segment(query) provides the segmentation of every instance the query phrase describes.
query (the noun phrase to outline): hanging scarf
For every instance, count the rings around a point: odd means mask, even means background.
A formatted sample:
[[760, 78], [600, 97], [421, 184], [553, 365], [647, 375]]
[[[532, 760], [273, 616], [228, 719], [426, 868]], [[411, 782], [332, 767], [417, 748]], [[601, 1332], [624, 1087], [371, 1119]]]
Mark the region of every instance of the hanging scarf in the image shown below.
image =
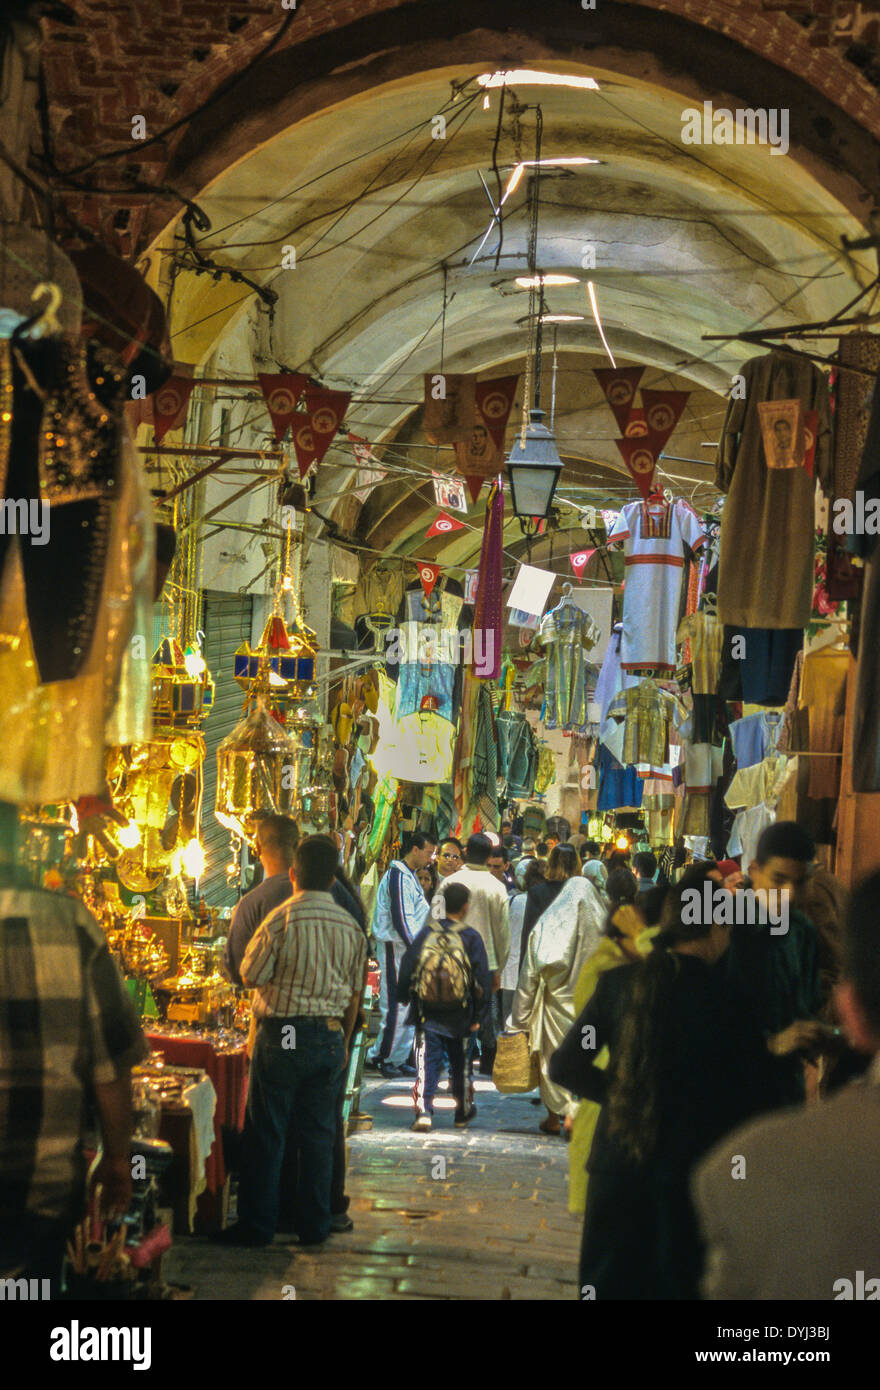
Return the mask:
[[500, 477], [492, 487], [487, 505], [479, 565], [473, 629], [482, 633], [481, 646], [474, 645], [475, 652], [484, 654], [483, 664], [475, 667], [476, 674], [485, 679], [497, 680], [501, 669], [503, 616], [502, 607], [503, 521], [504, 505], [502, 481]]

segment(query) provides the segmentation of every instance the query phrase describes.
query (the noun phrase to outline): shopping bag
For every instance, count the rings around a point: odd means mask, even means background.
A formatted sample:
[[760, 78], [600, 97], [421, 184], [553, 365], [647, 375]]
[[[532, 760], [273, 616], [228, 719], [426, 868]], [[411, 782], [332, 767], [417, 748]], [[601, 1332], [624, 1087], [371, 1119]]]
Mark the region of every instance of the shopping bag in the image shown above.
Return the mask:
[[497, 1050], [493, 1065], [492, 1078], [497, 1090], [505, 1094], [523, 1093], [536, 1089], [539, 1081], [539, 1054], [531, 1052], [528, 1033], [523, 1031], [501, 1032], [497, 1039]]

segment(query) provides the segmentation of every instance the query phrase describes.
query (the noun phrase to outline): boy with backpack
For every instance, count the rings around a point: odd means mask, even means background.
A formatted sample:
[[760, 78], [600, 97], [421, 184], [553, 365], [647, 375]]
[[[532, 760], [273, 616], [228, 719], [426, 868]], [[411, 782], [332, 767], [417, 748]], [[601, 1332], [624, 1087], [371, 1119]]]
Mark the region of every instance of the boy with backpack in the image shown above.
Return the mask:
[[471, 1036], [488, 1020], [492, 999], [492, 981], [485, 945], [477, 930], [462, 925], [470, 896], [467, 886], [452, 882], [445, 890], [446, 915], [439, 922], [431, 918], [407, 949], [400, 966], [397, 1002], [410, 1004], [410, 1020], [417, 1026], [415, 1051], [417, 1075], [413, 1093], [416, 1115], [412, 1130], [428, 1131], [432, 1128], [433, 1100], [439, 1083], [445, 1051], [448, 1057], [451, 1087], [456, 1106], [454, 1125], [462, 1129], [477, 1115], [473, 1100]]

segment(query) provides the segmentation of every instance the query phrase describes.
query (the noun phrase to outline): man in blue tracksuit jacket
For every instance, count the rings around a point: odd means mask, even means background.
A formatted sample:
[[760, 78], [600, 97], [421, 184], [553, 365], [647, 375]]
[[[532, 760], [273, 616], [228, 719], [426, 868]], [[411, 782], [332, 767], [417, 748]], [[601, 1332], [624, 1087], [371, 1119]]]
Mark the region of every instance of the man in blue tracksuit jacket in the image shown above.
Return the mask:
[[417, 831], [412, 835], [408, 849], [402, 860], [394, 860], [378, 886], [372, 929], [381, 968], [380, 993], [381, 1024], [377, 1043], [367, 1056], [366, 1065], [371, 1069], [377, 1069], [385, 1076], [397, 1075], [401, 1067], [406, 1074], [413, 1074], [406, 1064], [414, 1042], [414, 1029], [404, 1022], [405, 1011], [399, 1007], [397, 986], [400, 963], [406, 950], [428, 919], [430, 908], [416, 871], [427, 866], [436, 848], [436, 841], [423, 832]]
[[429, 1131], [432, 1126], [433, 1102], [442, 1069], [444, 1053], [448, 1056], [451, 1088], [456, 1104], [454, 1124], [464, 1128], [476, 1115], [473, 1096], [471, 1035], [488, 1023], [493, 997], [493, 983], [485, 945], [479, 931], [463, 925], [470, 896], [469, 888], [459, 883], [451, 883], [445, 891], [446, 914], [439, 926], [458, 936], [470, 964], [471, 990], [459, 1013], [451, 1014], [448, 1009], [433, 1013], [414, 995], [413, 986], [425, 942], [439, 924], [433, 920], [428, 922], [405, 953], [400, 967], [398, 998], [401, 1003], [411, 1001], [410, 1019], [416, 1024], [416, 1079], [413, 1092], [415, 1110], [414, 1131]]

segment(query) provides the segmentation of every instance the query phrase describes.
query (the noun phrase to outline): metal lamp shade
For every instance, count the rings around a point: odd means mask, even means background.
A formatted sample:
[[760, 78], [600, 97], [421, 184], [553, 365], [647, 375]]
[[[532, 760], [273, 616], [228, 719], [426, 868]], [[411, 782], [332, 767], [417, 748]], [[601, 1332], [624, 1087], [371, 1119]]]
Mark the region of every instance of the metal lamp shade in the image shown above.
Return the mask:
[[554, 436], [542, 422], [545, 412], [539, 409], [532, 409], [523, 447], [519, 433], [508, 457], [508, 468], [514, 513], [519, 517], [545, 518], [549, 513], [563, 464], [557, 451]]

